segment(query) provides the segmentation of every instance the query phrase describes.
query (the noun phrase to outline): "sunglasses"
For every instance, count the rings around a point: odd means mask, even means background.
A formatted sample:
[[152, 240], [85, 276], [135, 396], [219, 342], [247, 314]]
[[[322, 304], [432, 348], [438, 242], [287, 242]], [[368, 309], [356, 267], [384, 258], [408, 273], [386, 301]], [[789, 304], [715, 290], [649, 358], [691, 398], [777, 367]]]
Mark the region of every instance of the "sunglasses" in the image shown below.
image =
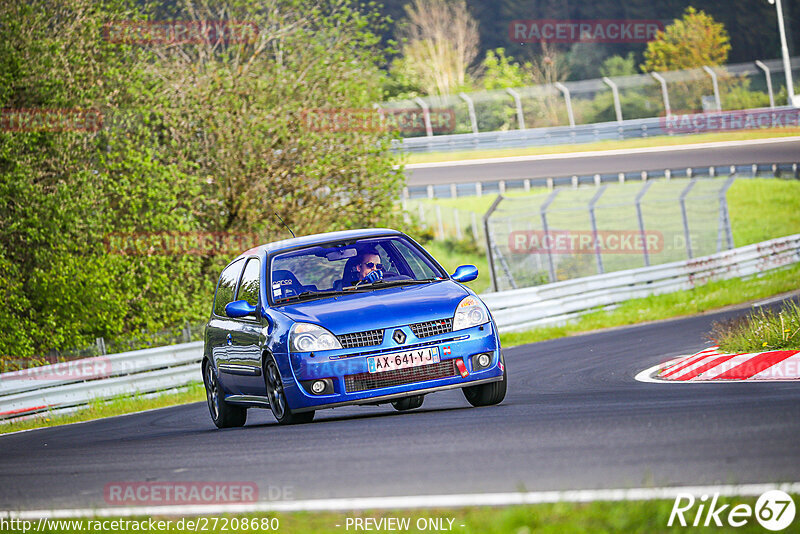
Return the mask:
[[374, 269], [383, 270], [384, 266], [380, 263], [375, 264], [374, 262], [361, 263], [371, 269], [376, 268]]

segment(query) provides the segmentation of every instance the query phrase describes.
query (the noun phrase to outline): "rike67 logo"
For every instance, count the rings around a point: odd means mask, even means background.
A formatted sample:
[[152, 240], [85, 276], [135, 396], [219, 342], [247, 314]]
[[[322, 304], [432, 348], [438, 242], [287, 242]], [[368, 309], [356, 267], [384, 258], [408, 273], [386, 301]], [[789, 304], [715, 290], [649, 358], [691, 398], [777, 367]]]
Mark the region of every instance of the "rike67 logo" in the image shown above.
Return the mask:
[[730, 504], [718, 505], [719, 493], [715, 493], [709, 502], [709, 495], [704, 494], [698, 500], [690, 493], [679, 493], [676, 498], [670, 514], [667, 526], [671, 527], [676, 523], [684, 527], [691, 526], [742, 527], [754, 518], [764, 528], [771, 531], [782, 531], [791, 525], [795, 517], [796, 512], [795, 503], [790, 495], [780, 490], [768, 490], [760, 496], [753, 507], [747, 504], [738, 504], [733, 506]]

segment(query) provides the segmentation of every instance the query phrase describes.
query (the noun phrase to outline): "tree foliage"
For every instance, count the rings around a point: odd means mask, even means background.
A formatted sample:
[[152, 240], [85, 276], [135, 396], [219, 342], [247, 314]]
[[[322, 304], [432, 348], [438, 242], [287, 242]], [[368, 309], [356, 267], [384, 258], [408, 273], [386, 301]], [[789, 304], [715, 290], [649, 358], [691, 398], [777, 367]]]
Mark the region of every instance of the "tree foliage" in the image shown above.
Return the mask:
[[663, 31], [659, 31], [655, 40], [649, 42], [644, 54], [645, 60], [642, 68], [645, 72], [678, 70], [721, 65], [726, 63], [731, 46], [729, 36], [723, 25], [704, 12], [689, 6], [681, 19], [676, 19]]
[[[382, 97], [380, 65], [384, 62], [375, 32], [383, 22], [376, 15], [355, 10], [347, 0], [281, 1], [230, 0], [224, 3], [186, 0], [178, 3], [144, 4], [127, 0], [35, 0], [25, 3], [0, 3], [0, 94], [3, 109], [97, 109], [104, 118], [100, 131], [0, 131], [0, 285], [5, 304], [0, 310], [0, 353], [17, 357], [83, 345], [99, 337], [127, 336], [206, 317], [216, 277], [233, 252], [185, 254], [180, 251], [148, 250], [133, 254], [109, 253], [106, 242], [110, 234], [190, 232], [256, 233], [263, 241], [287, 236], [274, 214], [280, 215], [298, 235], [330, 230], [388, 224], [397, 221], [394, 203], [404, 180], [389, 149], [390, 135], [379, 129], [346, 129], [319, 120], [318, 109], [368, 108]], [[213, 21], [249, 21], [258, 27], [257, 37], [248, 41], [204, 40], [200, 42], [128, 43], [104, 39], [104, 24], [146, 20]]]
[[530, 64], [523, 66], [506, 55], [504, 48], [497, 48], [499, 49], [487, 51], [486, 56], [483, 62], [483, 73], [482, 82], [485, 89], [489, 90], [519, 87], [531, 84]]
[[405, 69], [411, 72], [418, 85], [428, 94], [454, 94], [468, 87], [473, 69], [473, 63], [478, 54], [480, 38], [476, 20], [471, 16], [464, 0], [415, 0], [405, 7], [407, 20], [398, 29], [399, 35], [403, 40], [401, 61], [405, 62]]

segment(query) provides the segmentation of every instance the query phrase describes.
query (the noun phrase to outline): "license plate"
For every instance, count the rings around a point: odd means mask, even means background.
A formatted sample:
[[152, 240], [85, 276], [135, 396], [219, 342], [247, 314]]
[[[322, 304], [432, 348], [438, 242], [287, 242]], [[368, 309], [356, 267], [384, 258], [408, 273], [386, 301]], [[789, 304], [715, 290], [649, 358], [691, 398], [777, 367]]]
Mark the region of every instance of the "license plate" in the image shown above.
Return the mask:
[[367, 359], [369, 373], [375, 373], [426, 365], [440, 362], [439, 352], [437, 347], [432, 348], [418, 349], [398, 353], [369, 357]]

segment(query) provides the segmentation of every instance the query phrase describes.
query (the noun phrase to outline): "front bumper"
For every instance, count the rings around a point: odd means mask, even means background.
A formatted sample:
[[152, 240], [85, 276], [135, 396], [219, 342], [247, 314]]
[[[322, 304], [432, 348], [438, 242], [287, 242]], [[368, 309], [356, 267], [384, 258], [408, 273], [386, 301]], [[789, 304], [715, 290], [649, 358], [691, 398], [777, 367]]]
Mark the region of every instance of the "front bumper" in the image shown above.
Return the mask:
[[[284, 380], [284, 389], [289, 405], [293, 411], [300, 412], [348, 405], [384, 403], [404, 397], [502, 380], [503, 375], [499, 340], [492, 322], [480, 326], [418, 339], [408, 327], [388, 328], [382, 344], [377, 346], [312, 353], [289, 354], [289, 358], [292, 380]], [[368, 357], [436, 346], [442, 364], [452, 361], [454, 369], [460, 369], [454, 375], [378, 387], [361, 391], [348, 391], [347, 378], [356, 375], [362, 376], [369, 372], [367, 362]], [[334, 393], [319, 395], [314, 395], [305, 389], [301, 382], [323, 378], [332, 379]], [[472, 368], [472, 355], [488, 353], [492, 356], [489, 366], [478, 371]], [[391, 332], [398, 329], [406, 333], [406, 342], [400, 346], [391, 339]], [[417, 371], [427, 366], [411, 368]], [[456, 360], [463, 362], [456, 365]]]

